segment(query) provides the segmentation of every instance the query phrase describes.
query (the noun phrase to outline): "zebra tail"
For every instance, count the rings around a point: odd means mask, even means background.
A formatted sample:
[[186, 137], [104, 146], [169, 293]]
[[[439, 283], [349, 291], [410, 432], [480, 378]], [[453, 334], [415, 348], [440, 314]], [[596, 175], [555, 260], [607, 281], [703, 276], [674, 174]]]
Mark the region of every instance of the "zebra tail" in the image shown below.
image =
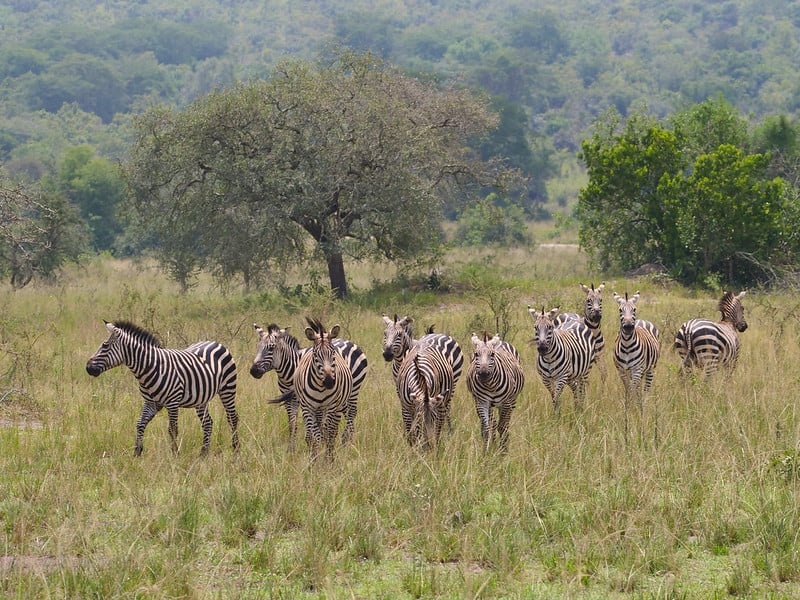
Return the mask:
[[294, 399], [295, 395], [294, 390], [289, 390], [281, 395], [279, 397], [267, 400], [267, 404], [284, 404]]

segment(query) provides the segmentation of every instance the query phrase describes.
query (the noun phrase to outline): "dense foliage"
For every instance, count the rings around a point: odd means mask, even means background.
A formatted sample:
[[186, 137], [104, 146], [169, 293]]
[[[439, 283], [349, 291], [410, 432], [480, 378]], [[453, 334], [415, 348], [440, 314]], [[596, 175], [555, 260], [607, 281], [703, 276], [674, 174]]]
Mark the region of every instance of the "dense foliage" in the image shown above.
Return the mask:
[[708, 101], [676, 115], [669, 124], [641, 114], [633, 115], [623, 123], [613, 111], [598, 123], [592, 138], [583, 143], [582, 157], [588, 169], [589, 184], [581, 191], [578, 212], [581, 222], [580, 241], [602, 268], [633, 269], [645, 263], [662, 263], [678, 279], [688, 283], [750, 284], [770, 280], [783, 268], [796, 264], [800, 248], [790, 240], [796, 224], [797, 200], [793, 199], [784, 180], [773, 176], [769, 153], [752, 153], [743, 120], [723, 101]]

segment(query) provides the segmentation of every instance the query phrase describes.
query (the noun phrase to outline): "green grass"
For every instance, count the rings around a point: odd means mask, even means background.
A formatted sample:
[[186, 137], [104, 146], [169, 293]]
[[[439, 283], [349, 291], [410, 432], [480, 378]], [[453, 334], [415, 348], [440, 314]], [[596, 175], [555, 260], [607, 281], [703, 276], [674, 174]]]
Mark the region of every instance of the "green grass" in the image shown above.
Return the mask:
[[[380, 268], [353, 266], [354, 301], [338, 304], [322, 293], [283, 297], [273, 291], [220, 293], [204, 279], [185, 297], [154, 268], [102, 258], [66, 272], [57, 284], [0, 290], [0, 576], [0, 596], [79, 598], [615, 598], [799, 597], [800, 593], [800, 483], [797, 448], [800, 420], [794, 392], [799, 353], [795, 320], [786, 320], [781, 334], [769, 329], [777, 314], [794, 310], [794, 296], [751, 291], [745, 299], [750, 328], [742, 335], [743, 353], [735, 375], [708, 380], [682, 377], [670, 342], [681, 321], [694, 316], [715, 316], [716, 294], [694, 292], [657, 280], [630, 281], [589, 271], [582, 255], [572, 248], [525, 250], [454, 250], [443, 259], [442, 291], [426, 290], [420, 277], [393, 284], [382, 281]], [[471, 331], [503, 324], [522, 354], [527, 381], [512, 421], [508, 455], [483, 454], [475, 407], [462, 381], [453, 404], [453, 427], [436, 451], [426, 454], [406, 447], [390, 367], [381, 357], [382, 312], [412, 315], [420, 328], [429, 324], [456, 337], [466, 350]], [[355, 444], [338, 449], [334, 465], [310, 465], [305, 447], [287, 455], [286, 412], [265, 402], [278, 393], [272, 372], [258, 382], [247, 374], [257, 344], [252, 322], [301, 328], [307, 313], [339, 324], [370, 358], [370, 373], [360, 397]], [[629, 437], [625, 442], [621, 384], [607, 352], [605, 378], [593, 371], [584, 410], [578, 413], [567, 390], [561, 416], [553, 417], [549, 397], [535, 372], [528, 305], [580, 310], [584, 298], [577, 284], [607, 281], [603, 330], [610, 346], [618, 324], [611, 292], [642, 291], [639, 314], [662, 329], [662, 355], [642, 419], [632, 411]], [[133, 441], [141, 402], [133, 376], [122, 367], [91, 379], [84, 364], [106, 335], [102, 319], [127, 318], [155, 331], [167, 345], [179, 347], [207, 337], [228, 345], [238, 362], [241, 453], [234, 455], [220, 402], [213, 402], [214, 430], [209, 457], [200, 459], [201, 430], [193, 411], [180, 411], [179, 454], [171, 454], [165, 414], [159, 414], [146, 430], [144, 456], [133, 459]]]

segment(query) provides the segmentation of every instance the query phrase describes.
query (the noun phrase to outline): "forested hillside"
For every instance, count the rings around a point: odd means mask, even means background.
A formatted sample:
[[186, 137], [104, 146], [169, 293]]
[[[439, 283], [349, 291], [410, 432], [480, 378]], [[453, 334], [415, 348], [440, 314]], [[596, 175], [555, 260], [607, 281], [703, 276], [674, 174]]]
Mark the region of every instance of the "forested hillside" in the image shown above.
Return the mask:
[[[101, 125], [126, 122], [123, 115], [154, 99], [183, 105], [213, 88], [238, 80], [264, 76], [277, 60], [286, 56], [310, 57], [329, 41], [341, 41], [360, 49], [372, 49], [391, 62], [415, 72], [434, 72], [478, 85], [511, 104], [539, 144], [575, 151], [593, 118], [611, 104], [624, 115], [631, 106], [644, 101], [657, 116], [720, 94], [745, 114], [795, 114], [800, 103], [798, 64], [800, 10], [795, 3], [730, 1], [722, 2], [538, 1], [305, 1], [176, 2], [84, 1], [65, 3], [43, 0], [12, 0], [0, 6], [0, 75], [2, 95], [2, 158], [34, 156], [47, 162], [47, 150], [27, 147], [51, 135], [54, 124], [70, 142], [89, 139], [111, 157], [125, 150], [115, 137], [122, 134]], [[48, 115], [70, 102], [100, 118], [97, 124], [71, 110], [54, 121]]]

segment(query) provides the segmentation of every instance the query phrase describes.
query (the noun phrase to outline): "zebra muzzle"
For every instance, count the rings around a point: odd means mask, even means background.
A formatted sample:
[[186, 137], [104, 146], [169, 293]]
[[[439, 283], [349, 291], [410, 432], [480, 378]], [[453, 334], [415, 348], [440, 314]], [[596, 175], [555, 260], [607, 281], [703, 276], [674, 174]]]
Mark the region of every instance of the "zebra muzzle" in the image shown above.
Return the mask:
[[263, 376], [265, 371], [258, 365], [257, 364], [253, 364], [250, 370], [250, 373], [253, 378], [259, 379]]
[[94, 363], [90, 360], [86, 366], [86, 370], [89, 375], [95, 377], [99, 376], [104, 370], [98, 365]]

